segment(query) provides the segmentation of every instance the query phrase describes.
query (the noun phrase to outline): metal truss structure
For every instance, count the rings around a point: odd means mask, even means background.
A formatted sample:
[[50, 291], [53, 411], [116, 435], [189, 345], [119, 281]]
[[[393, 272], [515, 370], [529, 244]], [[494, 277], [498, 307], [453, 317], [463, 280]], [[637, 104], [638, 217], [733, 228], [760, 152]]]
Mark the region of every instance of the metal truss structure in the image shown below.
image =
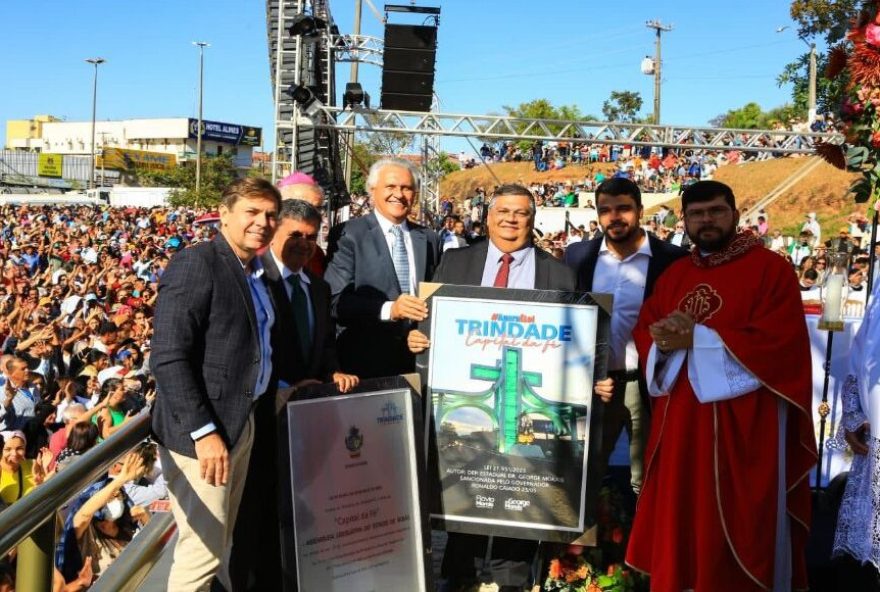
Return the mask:
[[[521, 118], [508, 116], [410, 112], [390, 110], [343, 109], [338, 107], [322, 106], [316, 114], [300, 122], [303, 126], [366, 133], [387, 133], [474, 138], [492, 142], [500, 140], [587, 143], [671, 148], [684, 150], [721, 151], [735, 150], [747, 153], [755, 153], [765, 158], [781, 155], [814, 153], [814, 144], [818, 141], [838, 143], [843, 139], [839, 134], [770, 130], [738, 129], [632, 123]], [[289, 122], [279, 121], [275, 125], [284, 128]]]
[[332, 36], [330, 41], [336, 55], [336, 62], [356, 62], [374, 65], [381, 68], [383, 64], [382, 59], [384, 48], [384, 41], [376, 37], [361, 35], [341, 35], [337, 36]]

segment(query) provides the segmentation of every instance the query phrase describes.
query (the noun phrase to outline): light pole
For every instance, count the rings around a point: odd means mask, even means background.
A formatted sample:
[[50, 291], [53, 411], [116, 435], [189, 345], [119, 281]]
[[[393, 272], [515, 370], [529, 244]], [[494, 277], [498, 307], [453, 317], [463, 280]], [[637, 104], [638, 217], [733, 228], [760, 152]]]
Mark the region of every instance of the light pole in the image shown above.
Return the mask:
[[92, 105], [91, 138], [91, 152], [90, 182], [90, 186], [93, 190], [96, 187], [95, 182], [95, 152], [96, 106], [97, 90], [98, 66], [107, 60], [97, 57], [84, 60], [94, 66], [93, 98]]
[[201, 41], [194, 41], [192, 44], [199, 47], [199, 91], [198, 108], [197, 141], [196, 176], [196, 194], [198, 195], [200, 187], [201, 165], [202, 139], [203, 95], [204, 65], [204, 49], [211, 46], [207, 42]]
[[645, 22], [647, 27], [655, 30], [655, 47], [654, 70], [654, 90], [653, 113], [653, 125], [660, 125], [661, 93], [661, 36], [662, 32], [669, 32], [674, 28], [670, 25], [664, 25], [657, 19]]
[[[798, 38], [806, 44], [810, 48], [809, 57], [808, 74], [809, 78], [808, 87], [808, 125], [812, 126], [816, 118], [817, 112], [816, 102], [817, 100], [816, 94], [817, 76], [817, 61], [816, 44], [807, 42], [804, 38], [799, 36]], [[788, 29], [788, 24], [777, 28], [775, 33], [781, 33]]]

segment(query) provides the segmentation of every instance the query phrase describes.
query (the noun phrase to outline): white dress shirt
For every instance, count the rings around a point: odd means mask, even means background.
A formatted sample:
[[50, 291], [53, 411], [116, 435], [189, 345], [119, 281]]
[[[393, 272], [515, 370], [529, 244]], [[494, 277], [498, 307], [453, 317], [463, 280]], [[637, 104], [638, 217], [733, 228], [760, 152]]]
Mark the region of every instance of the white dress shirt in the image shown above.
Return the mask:
[[306, 297], [309, 327], [309, 333], [313, 335], [315, 322], [313, 306], [311, 300], [309, 288], [311, 282], [307, 274], [305, 274], [302, 268], [298, 271], [294, 272], [287, 268], [284, 263], [277, 258], [274, 252], [270, 251], [273, 260], [283, 281], [282, 282], [288, 297], [288, 301], [292, 303], [292, 287], [287, 279], [293, 275], [298, 275], [302, 285]]
[[609, 362], [609, 370], [638, 370], [638, 353], [632, 335], [643, 302], [648, 268], [652, 254], [648, 237], [643, 234], [642, 242], [637, 251], [621, 260], [607, 246], [607, 240], [603, 238], [593, 276], [593, 291], [613, 294], [613, 312], [610, 323]]
[[[510, 264], [507, 287], [518, 289], [535, 289], [535, 255], [533, 246], [529, 245], [511, 253], [513, 260]], [[488, 250], [480, 286], [493, 287], [498, 271], [501, 266], [501, 259], [504, 253], [498, 249], [490, 239], [488, 243]]]
[[[399, 226], [403, 232], [404, 244], [405, 244], [409, 266], [410, 284], [409, 295], [416, 295], [416, 291], [418, 286], [418, 280], [416, 276], [416, 268], [412, 242], [407, 222], [404, 220]], [[393, 262], [393, 249], [395, 238], [391, 228], [396, 225], [386, 218], [379, 212], [375, 210], [376, 217], [385, 238]], [[388, 301], [384, 303], [380, 313], [380, 320], [385, 321], [391, 321], [391, 308], [395, 301]]]

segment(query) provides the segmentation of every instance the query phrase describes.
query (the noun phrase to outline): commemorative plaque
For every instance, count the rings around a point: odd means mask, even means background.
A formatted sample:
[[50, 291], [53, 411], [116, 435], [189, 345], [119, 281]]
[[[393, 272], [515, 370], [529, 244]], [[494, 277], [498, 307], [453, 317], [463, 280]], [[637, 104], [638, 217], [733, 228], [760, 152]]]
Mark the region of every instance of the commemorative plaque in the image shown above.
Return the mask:
[[425, 387], [429, 488], [432, 496], [431, 517], [437, 526], [453, 531], [552, 541], [590, 543], [595, 521], [592, 511], [600, 477], [595, 474], [601, 439], [601, 407], [593, 405], [593, 380], [604, 377], [610, 305], [607, 295], [423, 284], [422, 296], [427, 298], [431, 314], [419, 329], [430, 337], [432, 347], [418, 359]]
[[[291, 401], [286, 404], [284, 421], [289, 443], [289, 497], [293, 528], [287, 535], [281, 524], [286, 578], [295, 577], [299, 592], [326, 591], [367, 592], [378, 590], [428, 591], [425, 537], [427, 533], [420, 504], [420, 480], [423, 464], [415, 433], [422, 433], [420, 399], [401, 377], [363, 382], [356, 393]], [[296, 395], [320, 396], [321, 389], [310, 389]], [[324, 392], [333, 392], [333, 387], [322, 387]]]

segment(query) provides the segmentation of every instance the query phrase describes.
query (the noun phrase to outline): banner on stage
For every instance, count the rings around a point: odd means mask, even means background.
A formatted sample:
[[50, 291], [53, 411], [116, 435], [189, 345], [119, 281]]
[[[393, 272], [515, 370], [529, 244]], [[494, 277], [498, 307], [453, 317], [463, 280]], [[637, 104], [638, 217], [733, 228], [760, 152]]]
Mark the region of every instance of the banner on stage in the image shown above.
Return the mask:
[[424, 284], [422, 296], [427, 298], [431, 314], [419, 330], [428, 334], [432, 346], [419, 358], [426, 394], [428, 437], [428, 483], [432, 495], [431, 518], [446, 530], [553, 541], [589, 541], [595, 522], [592, 511], [599, 483], [593, 467], [598, 458], [600, 413], [593, 405], [593, 380], [604, 376], [610, 306], [608, 295]]
[[[299, 592], [311, 591], [428, 590], [426, 563], [426, 517], [421, 508], [420, 474], [423, 470], [422, 452], [415, 434], [422, 432], [421, 405], [417, 394], [401, 377], [363, 381], [357, 393], [289, 401], [284, 409], [289, 447], [289, 495], [283, 495], [292, 511], [293, 536], [287, 536], [282, 523], [283, 556], [295, 553], [296, 567], [285, 565], [286, 580], [294, 572]], [[304, 391], [312, 396], [321, 394], [321, 388]], [[328, 386], [322, 392], [335, 392], [335, 387]]]

